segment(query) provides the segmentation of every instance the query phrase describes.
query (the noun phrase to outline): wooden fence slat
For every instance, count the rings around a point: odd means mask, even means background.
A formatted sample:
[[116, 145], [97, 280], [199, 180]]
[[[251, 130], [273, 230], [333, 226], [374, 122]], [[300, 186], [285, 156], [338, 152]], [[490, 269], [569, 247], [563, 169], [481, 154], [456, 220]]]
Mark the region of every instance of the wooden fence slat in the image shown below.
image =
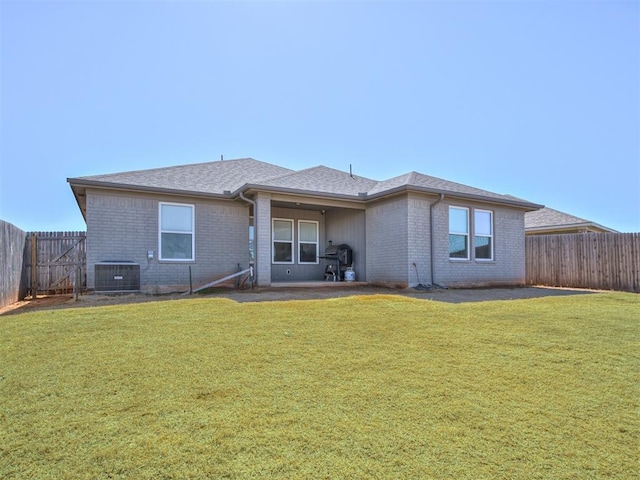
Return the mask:
[[35, 284], [35, 290], [40, 293], [68, 293], [73, 292], [75, 280], [74, 273], [76, 269], [80, 267], [82, 272], [79, 282], [79, 288], [85, 288], [86, 284], [85, 266], [86, 262], [86, 232], [34, 232], [32, 237], [36, 239], [36, 262], [29, 261], [31, 282]]
[[25, 297], [28, 289], [25, 277], [23, 273], [23, 269], [25, 262], [25, 247], [28, 237], [27, 233], [23, 231], [14, 225], [6, 221], [0, 220], [0, 307], [13, 303]]
[[530, 236], [526, 237], [526, 276], [528, 284], [567, 287], [573, 287], [640, 292], [640, 233], [584, 233], [580, 234], [546, 235]]
[[[26, 298], [28, 294], [35, 295], [39, 293], [69, 293], [74, 291], [74, 284], [79, 289], [86, 288], [86, 232], [24, 232], [8, 222], [0, 220], [0, 307]], [[76, 280], [77, 269], [80, 269], [80, 274]]]

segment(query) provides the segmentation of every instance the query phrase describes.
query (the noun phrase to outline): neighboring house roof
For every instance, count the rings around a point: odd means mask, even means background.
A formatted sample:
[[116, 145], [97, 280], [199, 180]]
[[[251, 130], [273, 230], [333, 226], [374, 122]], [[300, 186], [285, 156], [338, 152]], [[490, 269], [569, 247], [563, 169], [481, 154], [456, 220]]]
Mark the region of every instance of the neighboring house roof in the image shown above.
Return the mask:
[[594, 232], [615, 232], [617, 231], [588, 220], [565, 213], [548, 207], [535, 211], [525, 212], [525, 233], [563, 233]]
[[309, 196], [346, 198], [361, 201], [370, 200], [404, 191], [413, 190], [435, 194], [446, 194], [460, 198], [510, 205], [527, 210], [538, 209], [542, 206], [508, 195], [503, 195], [415, 172], [411, 172], [385, 181], [378, 181], [354, 175], [324, 166], [320, 166], [296, 171], [248, 158], [228, 160], [110, 174], [89, 176], [68, 179], [83, 214], [86, 209], [85, 192], [87, 187], [96, 187], [178, 194], [235, 198], [241, 193], [251, 189], [300, 194]]

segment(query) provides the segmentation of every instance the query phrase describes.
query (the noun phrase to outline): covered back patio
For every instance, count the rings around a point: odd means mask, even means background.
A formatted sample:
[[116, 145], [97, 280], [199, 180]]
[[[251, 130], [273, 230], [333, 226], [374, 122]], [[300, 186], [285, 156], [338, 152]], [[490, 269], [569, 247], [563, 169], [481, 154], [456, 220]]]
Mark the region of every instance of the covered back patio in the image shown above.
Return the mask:
[[[263, 286], [297, 286], [316, 287], [342, 283], [363, 284], [366, 278], [365, 206], [363, 202], [322, 198], [271, 192], [255, 191], [252, 198], [253, 236], [257, 285]], [[346, 264], [343, 256], [341, 266], [332, 255], [337, 247], [345, 245], [351, 250]], [[350, 282], [344, 282], [346, 266], [352, 273], [345, 275]], [[335, 271], [335, 276], [326, 274]]]

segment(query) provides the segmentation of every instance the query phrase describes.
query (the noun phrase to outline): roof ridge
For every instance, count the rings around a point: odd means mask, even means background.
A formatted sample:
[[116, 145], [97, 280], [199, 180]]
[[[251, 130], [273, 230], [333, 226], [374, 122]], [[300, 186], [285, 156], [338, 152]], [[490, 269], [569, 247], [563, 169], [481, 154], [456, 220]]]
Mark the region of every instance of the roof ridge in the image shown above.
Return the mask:
[[290, 170], [290, 171], [281, 175], [277, 175], [273, 177], [265, 178], [260, 180], [260, 182], [267, 181], [272, 181], [285, 178], [288, 177], [299, 174], [306, 171], [313, 169], [318, 167], [310, 167], [299, 170], [288, 169]]
[[407, 177], [411, 175], [411, 173], [416, 173], [414, 172], [408, 172], [383, 180], [377, 181], [375, 187], [381, 186], [385, 184], [386, 183], [390, 183], [395, 180], [399, 179], [403, 177]]
[[[415, 172], [417, 176], [419, 176], [437, 180], [440, 181], [446, 182], [449, 184], [463, 187], [492, 194], [493, 195], [506, 196], [510, 196], [508, 195], [501, 194], [486, 189], [474, 186], [467, 184], [445, 179], [445, 178], [433, 176], [432, 175], [424, 174], [419, 172]], [[516, 198], [518, 197], [513, 197]], [[521, 200], [523, 199], [518, 199]]]
[[322, 169], [331, 171], [346, 175], [350, 175], [352, 178], [356, 178], [361, 180], [372, 181], [377, 181], [366, 177], [351, 174], [348, 172], [321, 164], [313, 166], [305, 168], [298, 170], [291, 170], [291, 171], [279, 176], [269, 178], [263, 180], [274, 180], [284, 178], [290, 176], [301, 174], [312, 171]]
[[[249, 160], [265, 164], [269, 162], [265, 162], [249, 157], [243, 157], [245, 158], [240, 158], [224, 160], [215, 160], [203, 162], [188, 163], [176, 165], [130, 170], [101, 174], [91, 175], [87, 175], [77, 178], [90, 177], [105, 177], [117, 175], [123, 175], [141, 173], [156, 172], [164, 170], [179, 169], [189, 167], [195, 167], [205, 165], [209, 165], [217, 163], [228, 163], [240, 161], [245, 161]], [[280, 168], [286, 168], [285, 166]]]
[[375, 181], [375, 180], [362, 176], [353, 174], [352, 172], [347, 172], [343, 170], [332, 167], [327, 166], [323, 164], [316, 165], [318, 166], [302, 170], [300, 171], [322, 168], [333, 171], [348, 175], [352, 176], [350, 177], [371, 181], [371, 180]]

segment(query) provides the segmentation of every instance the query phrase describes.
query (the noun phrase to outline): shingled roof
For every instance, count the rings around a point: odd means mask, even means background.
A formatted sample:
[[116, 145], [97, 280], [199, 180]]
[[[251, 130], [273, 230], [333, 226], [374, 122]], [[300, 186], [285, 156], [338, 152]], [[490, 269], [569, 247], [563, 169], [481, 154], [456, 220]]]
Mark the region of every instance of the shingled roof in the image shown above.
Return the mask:
[[578, 231], [617, 232], [614, 230], [591, 221], [563, 212], [547, 207], [538, 210], [525, 213], [525, 231], [535, 232], [536, 231], [561, 231], [565, 230]]
[[377, 185], [377, 181], [351, 174], [324, 166], [318, 166], [290, 173], [264, 181], [254, 181], [250, 184], [255, 184], [261, 187], [276, 187], [284, 189], [304, 191], [307, 192], [353, 196], [357, 196], [362, 193], [366, 193]]
[[473, 198], [481, 198], [492, 199], [511, 202], [527, 202], [512, 196], [499, 194], [454, 182], [416, 172], [411, 172], [406, 174], [384, 181], [378, 183], [375, 188], [368, 192], [369, 195], [383, 194], [392, 190], [402, 188], [412, 188], [432, 193], [456, 194]]
[[249, 158], [191, 164], [110, 174], [90, 176], [68, 179], [71, 184], [98, 185], [147, 190], [176, 191], [188, 192], [192, 194], [217, 194], [222, 195], [227, 191], [235, 191], [247, 183], [264, 181], [293, 172], [293, 170]]
[[351, 198], [361, 200], [373, 199], [410, 190], [436, 194], [446, 194], [469, 199], [507, 204], [530, 210], [542, 207], [512, 196], [499, 194], [416, 172], [412, 172], [383, 181], [374, 180], [327, 167], [321, 166], [296, 171], [250, 158], [234, 159], [101, 175], [88, 176], [68, 179], [80, 206], [84, 210], [81, 199], [87, 187], [103, 187], [130, 190], [192, 195], [219, 196], [234, 198], [247, 189], [264, 190], [332, 197]]

